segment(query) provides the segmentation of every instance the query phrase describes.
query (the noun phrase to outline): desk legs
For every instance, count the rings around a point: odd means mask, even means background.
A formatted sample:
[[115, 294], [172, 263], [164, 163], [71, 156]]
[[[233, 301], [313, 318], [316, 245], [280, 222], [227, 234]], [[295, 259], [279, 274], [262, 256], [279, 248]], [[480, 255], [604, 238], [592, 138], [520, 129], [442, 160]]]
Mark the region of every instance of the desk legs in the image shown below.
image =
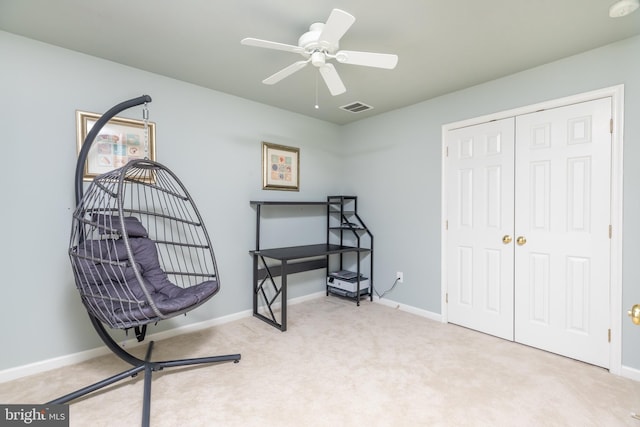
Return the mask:
[[253, 258], [253, 311], [254, 315], [258, 313], [258, 259], [258, 255], [254, 255]]
[[[273, 274], [262, 256], [254, 254], [253, 267], [253, 312], [254, 316], [279, 329], [286, 332], [287, 310], [287, 265], [286, 261], [282, 261], [280, 268], [281, 284], [280, 289], [276, 284]], [[273, 311], [273, 307], [276, 302], [280, 297], [281, 309], [281, 317], [279, 324], [277, 320]], [[261, 295], [270, 318], [259, 312], [259, 304], [258, 306], [259, 295]], [[258, 268], [259, 259], [261, 259], [264, 267], [265, 276], [261, 278]], [[273, 288], [272, 292], [273, 297], [269, 299], [265, 287], [269, 282]]]
[[287, 325], [287, 261], [283, 259], [281, 267], [281, 324], [280, 328], [282, 332], [286, 331]]
[[361, 279], [360, 268], [360, 252], [357, 252], [356, 257], [357, 255], [357, 266], [356, 270], [357, 278], [356, 301], [356, 305], [360, 307], [360, 297], [361, 299], [360, 290], [360, 286], [361, 282], [360, 277]]

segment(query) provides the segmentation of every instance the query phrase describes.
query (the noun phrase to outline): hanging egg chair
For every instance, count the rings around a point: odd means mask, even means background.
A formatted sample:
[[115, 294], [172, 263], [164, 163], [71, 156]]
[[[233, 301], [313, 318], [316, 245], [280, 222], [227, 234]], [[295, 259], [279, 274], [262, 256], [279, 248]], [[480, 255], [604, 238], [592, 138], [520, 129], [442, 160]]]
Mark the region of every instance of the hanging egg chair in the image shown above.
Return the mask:
[[134, 367], [121, 373], [50, 402], [54, 404], [65, 403], [120, 380], [145, 372], [142, 425], [147, 426], [150, 421], [150, 393], [152, 372], [168, 367], [215, 363], [225, 361], [239, 362], [241, 355], [237, 354], [167, 361], [150, 361], [154, 342], [150, 343], [144, 361], [127, 352], [111, 337], [106, 328], [127, 330], [134, 329], [139, 342], [145, 339], [147, 325], [187, 313], [211, 299], [219, 290], [219, 278], [213, 247], [201, 217], [188, 191], [175, 174], [163, 165], [145, 158], [130, 161], [124, 166], [96, 177], [84, 193], [83, 184], [84, 168], [90, 147], [104, 125], [119, 112], [137, 105], [145, 105], [145, 127], [147, 123], [146, 104], [152, 100], [147, 95], [117, 104], [97, 121], [85, 139], [76, 165], [76, 207], [73, 216], [69, 253], [76, 286], [94, 328], [110, 350]]
[[211, 242], [193, 201], [179, 179], [163, 165], [149, 160], [132, 160], [123, 167], [96, 177], [74, 212], [71, 241], [69, 251], [77, 288], [89, 313], [112, 328], [127, 329], [142, 326], [182, 314], [195, 308], [210, 299], [219, 289], [218, 274]]

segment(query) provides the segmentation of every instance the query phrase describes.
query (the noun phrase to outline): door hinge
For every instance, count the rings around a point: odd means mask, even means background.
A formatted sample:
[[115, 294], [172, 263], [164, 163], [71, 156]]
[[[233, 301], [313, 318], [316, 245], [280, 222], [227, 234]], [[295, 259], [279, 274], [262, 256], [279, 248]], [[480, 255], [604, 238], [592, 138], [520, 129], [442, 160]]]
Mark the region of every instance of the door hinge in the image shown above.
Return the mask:
[[613, 120], [611, 117], [610, 122], [610, 134], [614, 133], [613, 132]]
[[608, 329], [608, 341], [610, 344], [611, 340], [611, 329]]
[[613, 238], [612, 237], [612, 225], [609, 225], [608, 229], [609, 239]]
[[445, 157], [448, 157], [449, 153], [448, 146], [446, 146], [445, 149]]
[[448, 293], [445, 293], [445, 303], [448, 304]]
[[445, 230], [448, 230], [448, 220], [445, 220]]

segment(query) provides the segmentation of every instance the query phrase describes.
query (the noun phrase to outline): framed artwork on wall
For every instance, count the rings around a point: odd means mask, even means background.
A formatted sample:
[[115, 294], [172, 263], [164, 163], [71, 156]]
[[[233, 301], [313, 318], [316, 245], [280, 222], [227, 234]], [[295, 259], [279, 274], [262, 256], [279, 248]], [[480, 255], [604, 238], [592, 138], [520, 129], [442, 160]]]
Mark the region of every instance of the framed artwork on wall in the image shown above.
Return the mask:
[[[125, 165], [130, 160], [146, 158], [155, 162], [155, 123], [147, 122], [146, 128], [144, 121], [118, 117], [114, 117], [102, 128], [94, 141], [88, 154], [83, 179], [90, 182], [94, 177]], [[81, 111], [76, 111], [77, 139], [77, 152], [79, 153], [86, 136], [101, 116], [100, 114]]]
[[299, 148], [285, 146], [263, 142], [262, 147], [263, 190], [282, 190], [299, 191], [299, 168], [300, 152]]

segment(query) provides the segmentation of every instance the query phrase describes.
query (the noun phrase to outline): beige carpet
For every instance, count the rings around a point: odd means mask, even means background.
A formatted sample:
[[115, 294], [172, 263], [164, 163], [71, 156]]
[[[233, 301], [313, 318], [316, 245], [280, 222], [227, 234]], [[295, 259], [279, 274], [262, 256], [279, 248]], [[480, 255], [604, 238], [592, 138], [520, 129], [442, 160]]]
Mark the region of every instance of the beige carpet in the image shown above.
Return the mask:
[[[350, 301], [329, 297], [290, 306], [288, 331], [283, 333], [252, 317], [156, 343], [154, 351], [155, 360], [241, 352], [242, 360], [239, 364], [227, 363], [197, 368], [170, 368], [153, 375], [151, 422], [153, 426], [445, 426], [640, 426], [640, 422], [629, 417], [631, 412], [640, 410], [640, 383], [613, 375], [602, 369], [455, 326], [439, 323], [368, 301], [357, 307]], [[88, 362], [0, 384], [0, 403], [43, 403], [125, 369], [127, 365], [111, 356], [105, 356]], [[70, 407], [71, 426], [140, 426], [143, 374], [72, 403]]]

